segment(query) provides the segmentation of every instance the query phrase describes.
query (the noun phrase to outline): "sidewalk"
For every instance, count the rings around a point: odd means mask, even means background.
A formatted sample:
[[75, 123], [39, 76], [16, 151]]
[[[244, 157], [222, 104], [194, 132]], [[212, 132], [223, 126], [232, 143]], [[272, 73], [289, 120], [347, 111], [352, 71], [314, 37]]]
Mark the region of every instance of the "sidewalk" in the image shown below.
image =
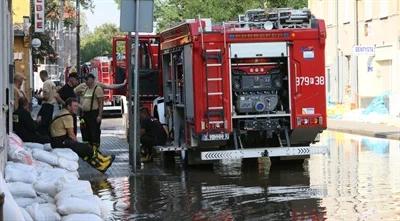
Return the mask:
[[101, 147], [101, 151], [105, 154], [114, 154], [116, 157], [112, 165], [104, 175], [92, 167], [87, 163], [80, 159], [79, 164], [79, 171], [80, 179], [88, 180], [92, 181], [102, 179], [113, 177], [126, 177], [130, 175], [131, 171], [129, 163], [129, 155], [128, 144], [125, 139], [116, 136], [110, 135], [102, 135]]
[[374, 123], [355, 121], [328, 118], [328, 129], [331, 130], [344, 132], [349, 133], [362, 135], [381, 138], [400, 140], [400, 125], [394, 124], [390, 125], [381, 123]]

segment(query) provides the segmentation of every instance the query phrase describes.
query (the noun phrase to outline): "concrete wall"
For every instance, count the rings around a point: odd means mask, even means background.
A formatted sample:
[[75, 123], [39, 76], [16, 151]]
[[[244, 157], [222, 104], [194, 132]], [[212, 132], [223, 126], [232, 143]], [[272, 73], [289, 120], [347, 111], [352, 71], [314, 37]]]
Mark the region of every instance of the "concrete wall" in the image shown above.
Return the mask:
[[[400, 15], [400, 1], [395, 0], [308, 0], [309, 7], [316, 16], [325, 20], [327, 25], [326, 69], [329, 76], [328, 94], [331, 102], [338, 103], [345, 103], [353, 106], [366, 107], [373, 98], [386, 93], [390, 94], [388, 104], [387, 104], [392, 115], [396, 115], [400, 114], [400, 85], [396, 82], [400, 82]], [[351, 52], [354, 45], [370, 45], [375, 46], [376, 52], [374, 56], [370, 56], [366, 55], [356, 56]]]

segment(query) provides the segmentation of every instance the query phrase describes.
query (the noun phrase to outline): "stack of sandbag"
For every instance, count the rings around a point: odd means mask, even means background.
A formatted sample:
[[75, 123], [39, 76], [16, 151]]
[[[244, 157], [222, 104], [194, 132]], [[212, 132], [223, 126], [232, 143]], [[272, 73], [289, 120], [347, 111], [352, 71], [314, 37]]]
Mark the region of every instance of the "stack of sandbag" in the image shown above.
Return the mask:
[[102, 218], [106, 218], [108, 215], [107, 209], [102, 202], [99, 197], [93, 195], [90, 183], [87, 181], [83, 181], [78, 180], [70, 182], [60, 182], [57, 187], [58, 193], [55, 197], [57, 207], [57, 211], [63, 216], [63, 221], [94, 220], [92, 221], [102, 220]]
[[[79, 158], [77, 154], [70, 149], [52, 149], [50, 144], [23, 143], [16, 134], [11, 134], [9, 138], [11, 148], [8, 152], [9, 160], [6, 164], [4, 182], [2, 189], [6, 188], [13, 199], [12, 201], [19, 210], [16, 214], [24, 217], [25, 221], [55, 221], [94, 220], [102, 220], [106, 218], [108, 213], [101, 200], [96, 196], [94, 196], [89, 181], [79, 181], [79, 175], [77, 171], [79, 166], [78, 162]], [[16, 217], [17, 218], [8, 220], [24, 220]]]

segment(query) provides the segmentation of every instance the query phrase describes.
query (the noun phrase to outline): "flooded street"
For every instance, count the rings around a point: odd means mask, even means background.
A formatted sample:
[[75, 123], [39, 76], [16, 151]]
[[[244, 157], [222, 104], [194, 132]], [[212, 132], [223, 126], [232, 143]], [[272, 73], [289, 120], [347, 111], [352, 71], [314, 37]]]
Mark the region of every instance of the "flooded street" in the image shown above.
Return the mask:
[[400, 220], [400, 143], [396, 141], [365, 137], [334, 132], [325, 132], [321, 138], [321, 144], [329, 147], [330, 155], [313, 155], [304, 165], [270, 166], [269, 160], [262, 159], [255, 163], [241, 163], [241, 161], [223, 161], [210, 168], [183, 169], [179, 162], [168, 168], [159, 166], [157, 162], [148, 165], [136, 176], [112, 178], [105, 180], [93, 180], [93, 187], [99, 196], [108, 202], [108, 207], [112, 209], [111, 220], [248, 220]]

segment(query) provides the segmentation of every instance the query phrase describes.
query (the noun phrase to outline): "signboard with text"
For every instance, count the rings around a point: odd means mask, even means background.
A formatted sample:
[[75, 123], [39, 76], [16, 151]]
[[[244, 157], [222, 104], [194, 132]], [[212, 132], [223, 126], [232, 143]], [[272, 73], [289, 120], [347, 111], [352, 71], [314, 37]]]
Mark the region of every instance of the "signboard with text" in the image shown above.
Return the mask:
[[353, 53], [355, 56], [366, 55], [372, 56], [375, 55], [375, 46], [359, 45], [355, 45], [357, 46], [353, 46]]
[[34, 0], [34, 32], [44, 32], [45, 30], [45, 12], [44, 14], [45, 8], [45, 0]]

